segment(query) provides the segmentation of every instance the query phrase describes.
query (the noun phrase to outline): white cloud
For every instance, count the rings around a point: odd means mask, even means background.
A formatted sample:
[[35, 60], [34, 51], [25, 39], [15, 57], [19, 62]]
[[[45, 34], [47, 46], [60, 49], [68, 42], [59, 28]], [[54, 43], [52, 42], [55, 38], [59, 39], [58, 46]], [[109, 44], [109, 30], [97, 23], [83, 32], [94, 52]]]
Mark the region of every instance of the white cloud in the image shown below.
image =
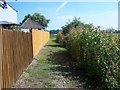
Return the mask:
[[116, 10], [110, 10], [112, 11], [108, 11], [97, 13], [95, 13], [93, 12], [86, 16], [89, 18], [101, 16], [104, 16], [109, 15], [107, 16], [111, 15], [116, 16], [118, 15], [118, 11]]
[[114, 10], [112, 11], [108, 11], [102, 13], [104, 14], [116, 14], [118, 12]]
[[56, 12], [60, 12], [58, 11], [63, 8], [68, 2], [69, 1], [66, 1], [62, 3], [56, 10]]
[[117, 10], [111, 10], [113, 11], [108, 11], [97, 13], [93, 13], [88, 15], [90, 16], [86, 15], [81, 19], [85, 20], [85, 22], [89, 23], [93, 23], [95, 25], [99, 25], [103, 27], [104, 28], [111, 28], [112, 27], [116, 29], [118, 28], [118, 11]]
[[107, 11], [100, 14], [103, 15], [112, 15], [110, 14], [114, 15], [117, 15], [118, 13], [118, 11], [117, 10], [113, 10], [111, 11]]

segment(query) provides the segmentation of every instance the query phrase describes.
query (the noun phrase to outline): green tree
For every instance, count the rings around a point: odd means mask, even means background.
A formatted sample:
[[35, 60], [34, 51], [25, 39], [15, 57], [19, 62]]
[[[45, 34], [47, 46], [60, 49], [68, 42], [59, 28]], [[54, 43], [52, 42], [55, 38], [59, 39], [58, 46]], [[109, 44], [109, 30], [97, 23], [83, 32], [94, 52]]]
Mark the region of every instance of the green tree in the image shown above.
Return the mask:
[[21, 24], [25, 22], [28, 18], [31, 18], [31, 15], [29, 14], [25, 16]]
[[29, 18], [31, 18], [31, 20], [32, 20], [39, 23], [41, 25], [45, 28], [48, 27], [48, 24], [50, 20], [45, 18], [45, 16], [40, 14], [41, 13], [35, 13], [32, 15], [29, 14], [25, 16], [22, 22], [22, 23]]
[[62, 27], [63, 33], [65, 35], [73, 28], [79, 27], [83, 28], [84, 27], [84, 23], [80, 21], [80, 18], [73, 17], [75, 18], [71, 21], [69, 19], [69, 21], [66, 25]]
[[[81, 28], [83, 30], [87, 30], [92, 29], [92, 30], [96, 27], [92, 24], [86, 24], [80, 20], [80, 18], [73, 17], [75, 18], [71, 21], [69, 19], [69, 21], [66, 25], [62, 27], [63, 34], [66, 36], [66, 34], [68, 34], [70, 30], [74, 30], [71, 28]], [[100, 28], [99, 26], [98, 28]]]

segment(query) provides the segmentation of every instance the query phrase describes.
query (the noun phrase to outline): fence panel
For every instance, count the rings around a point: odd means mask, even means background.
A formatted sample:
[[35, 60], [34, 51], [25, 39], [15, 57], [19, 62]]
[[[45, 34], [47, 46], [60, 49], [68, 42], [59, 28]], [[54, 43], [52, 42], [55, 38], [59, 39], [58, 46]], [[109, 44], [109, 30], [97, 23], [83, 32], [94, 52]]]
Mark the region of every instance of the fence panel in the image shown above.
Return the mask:
[[0, 39], [0, 43], [2, 43], [2, 49], [1, 49], [3, 52], [2, 56], [0, 56], [1, 57], [2, 65], [2, 69], [1, 74], [3, 75], [0, 75], [2, 78], [2, 80], [0, 82], [1, 88], [10, 88], [13, 84], [19, 77], [22, 73], [25, 68], [30, 64], [33, 58], [32, 41], [32, 34], [30, 33], [19, 32], [7, 30], [0, 31], [2, 32], [2, 42]]
[[49, 38], [49, 32], [41, 30], [32, 30], [32, 36], [33, 50], [33, 56], [35, 57], [39, 52], [42, 47], [48, 42]]
[[1, 88], [10, 88], [12, 86], [22, 73], [25, 68], [32, 62], [33, 58], [33, 56], [35, 57], [38, 53], [41, 48], [48, 42], [49, 38], [49, 32], [46, 31], [32, 30], [32, 32], [28, 33], [23, 32], [19, 32], [8, 30], [0, 30], [0, 89], [1, 90]]

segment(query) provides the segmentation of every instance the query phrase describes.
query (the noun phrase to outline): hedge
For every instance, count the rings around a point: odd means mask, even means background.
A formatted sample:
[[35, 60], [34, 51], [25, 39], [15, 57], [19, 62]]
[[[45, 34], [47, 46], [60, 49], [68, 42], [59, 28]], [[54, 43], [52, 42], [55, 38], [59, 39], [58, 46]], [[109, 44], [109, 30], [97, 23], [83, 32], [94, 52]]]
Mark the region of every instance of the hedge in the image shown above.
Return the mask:
[[118, 88], [120, 85], [120, 73], [119, 75], [120, 69], [120, 51], [119, 42], [114, 40], [118, 38], [113, 37], [112, 33], [111, 35], [110, 35], [99, 30], [95, 30], [91, 29], [87, 30], [75, 29], [75, 27], [72, 31], [71, 29], [70, 32], [67, 37], [66, 46], [67, 49], [70, 55], [77, 64], [77, 66], [81, 68], [85, 71], [87, 76], [91, 78], [95, 78], [93, 79], [97, 81], [97, 85], [96, 89], [98, 87], [111, 89], [112, 88]]

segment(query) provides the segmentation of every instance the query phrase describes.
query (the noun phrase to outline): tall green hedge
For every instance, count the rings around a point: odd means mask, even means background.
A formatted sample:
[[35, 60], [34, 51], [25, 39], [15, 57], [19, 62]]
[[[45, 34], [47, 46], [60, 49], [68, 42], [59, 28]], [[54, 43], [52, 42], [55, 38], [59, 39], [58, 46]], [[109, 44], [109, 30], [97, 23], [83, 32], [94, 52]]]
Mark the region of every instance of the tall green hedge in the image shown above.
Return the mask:
[[87, 30], [82, 30], [78, 29], [76, 30], [71, 30], [67, 37], [66, 47], [69, 53], [72, 57], [73, 59], [77, 64], [77, 66], [82, 68], [86, 73], [88, 77], [94, 78], [94, 80], [96, 80], [99, 87], [106, 88], [118, 88], [120, 84], [120, 52], [119, 41], [118, 44], [114, 44], [116, 43], [113, 38], [114, 38], [113, 35], [109, 35], [99, 30], [95, 30], [91, 29]]

